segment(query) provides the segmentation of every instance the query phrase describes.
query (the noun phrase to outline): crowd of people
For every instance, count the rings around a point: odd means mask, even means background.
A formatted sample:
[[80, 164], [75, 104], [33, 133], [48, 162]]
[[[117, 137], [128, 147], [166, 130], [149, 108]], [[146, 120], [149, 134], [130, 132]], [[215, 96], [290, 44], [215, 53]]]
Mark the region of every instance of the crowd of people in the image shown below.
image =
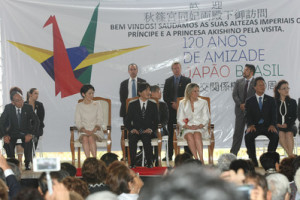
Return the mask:
[[49, 189], [45, 172], [41, 174], [38, 180], [38, 187], [30, 187], [21, 184], [20, 179], [22, 171], [17, 159], [6, 159], [0, 154], [0, 199], [5, 200], [91, 200], [154, 200], [177, 199], [202, 200], [214, 200], [218, 199], [231, 200], [294, 200], [300, 198], [300, 156], [290, 156], [285, 158], [280, 161], [280, 155], [276, 152], [265, 152], [259, 159], [263, 169], [255, 168], [254, 164], [251, 160], [239, 159], [232, 153], [226, 153], [220, 156], [216, 165], [204, 165], [198, 160], [188, 153], [178, 154], [175, 158], [175, 166], [172, 168], [167, 168], [163, 176], [159, 178], [149, 179], [144, 183], [141, 176], [133, 170], [129, 168], [124, 161], [119, 161], [117, 155], [113, 153], [106, 153], [99, 159], [94, 157], [86, 158], [82, 167], [82, 177], [76, 177], [76, 167], [68, 163], [61, 163], [61, 171], [50, 172], [50, 176], [52, 181], [52, 194]]

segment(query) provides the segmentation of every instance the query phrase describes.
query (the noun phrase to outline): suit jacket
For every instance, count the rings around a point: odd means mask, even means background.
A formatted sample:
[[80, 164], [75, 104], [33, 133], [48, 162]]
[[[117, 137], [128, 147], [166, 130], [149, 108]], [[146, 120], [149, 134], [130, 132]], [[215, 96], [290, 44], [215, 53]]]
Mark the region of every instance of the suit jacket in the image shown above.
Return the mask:
[[255, 125], [256, 126], [260, 120], [261, 119], [265, 120], [264, 121], [262, 125], [265, 127], [270, 127], [268, 126], [272, 125], [276, 127], [277, 120], [276, 113], [276, 106], [275, 99], [272, 97], [265, 94], [264, 93], [263, 106], [261, 111], [260, 111], [257, 99], [255, 95], [247, 99], [245, 104], [246, 116], [247, 126]]
[[[246, 82], [245, 83], [245, 78], [241, 78], [236, 81], [233, 91], [232, 96], [235, 103], [236, 107], [240, 108], [240, 104], [243, 104], [244, 102], [244, 90]], [[252, 78], [251, 82], [248, 84], [250, 84], [247, 92], [247, 99], [256, 94], [255, 93], [254, 84], [255, 78]]]
[[159, 101], [159, 122], [162, 126], [163, 130], [163, 135], [168, 135], [168, 131], [166, 126], [167, 126], [169, 118], [169, 111], [166, 103], [161, 101]]
[[[34, 113], [31, 105], [26, 104], [25, 103], [21, 109], [21, 124], [19, 128], [16, 112], [16, 107], [12, 104], [7, 104], [0, 118], [0, 136], [1, 138], [6, 135], [13, 136], [18, 136], [18, 134], [22, 133], [27, 134], [31, 134], [36, 135], [38, 127], [39, 127], [39, 120], [35, 113]], [[8, 127], [6, 126], [8, 123]]]
[[144, 119], [142, 117], [142, 112], [140, 104], [139, 99], [137, 99], [130, 103], [128, 107], [128, 111], [126, 116], [125, 119], [125, 127], [130, 131], [134, 129], [135, 129], [139, 131], [140, 129], [145, 130], [149, 128], [154, 132], [157, 130], [158, 126], [158, 110], [156, 102], [152, 101], [153, 100], [148, 100], [146, 111]]
[[[44, 122], [45, 112], [44, 107], [42, 102], [36, 101], [35, 103], [34, 112], [36, 112], [37, 117], [38, 115], [39, 121], [39, 127], [37, 135], [40, 136], [44, 135], [43, 134], [43, 128], [45, 127]], [[29, 104], [26, 100], [24, 103]]]
[[[125, 117], [126, 113], [126, 100], [128, 97], [128, 93], [129, 93], [128, 89], [128, 85], [129, 79], [127, 79], [122, 82], [121, 81], [119, 94], [121, 103], [120, 113], [120, 117]], [[139, 78], [137, 78], [137, 92], [138, 90], [139, 84], [143, 82], [147, 82], [143, 79]]]
[[[285, 116], [285, 122], [287, 125], [287, 129], [289, 129], [293, 126], [295, 125], [295, 121], [297, 118], [297, 105], [296, 100], [290, 98], [286, 98], [286, 100], [287, 114]], [[281, 101], [278, 99], [276, 99], [277, 111], [277, 124], [281, 124], [282, 122], [282, 117], [279, 110], [280, 109]]]
[[[168, 107], [171, 107], [171, 102], [177, 101], [175, 100], [174, 99], [175, 95], [174, 90], [174, 76], [172, 76], [165, 80], [165, 83], [163, 93], [163, 98], [166, 103], [167, 103]], [[191, 79], [187, 77], [181, 76], [178, 86], [177, 97], [182, 97], [184, 96], [184, 92], [187, 84], [191, 83]]]
[[8, 186], [9, 190], [9, 199], [13, 199], [19, 192], [21, 190], [21, 186], [19, 182], [17, 180], [14, 174], [7, 176], [6, 179], [6, 185]]

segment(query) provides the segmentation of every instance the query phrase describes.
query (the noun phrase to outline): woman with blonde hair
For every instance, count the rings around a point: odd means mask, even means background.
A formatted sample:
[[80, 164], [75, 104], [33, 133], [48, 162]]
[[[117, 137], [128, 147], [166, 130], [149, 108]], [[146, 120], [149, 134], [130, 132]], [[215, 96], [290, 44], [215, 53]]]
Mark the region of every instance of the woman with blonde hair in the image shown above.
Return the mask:
[[199, 98], [199, 86], [195, 83], [191, 83], [186, 86], [184, 99], [180, 100], [177, 115], [177, 122], [180, 127], [180, 130], [182, 130], [182, 136], [187, 140], [188, 146], [192, 153], [195, 158], [200, 160], [204, 165], [203, 154], [203, 147], [202, 138], [209, 138], [208, 127], [210, 116], [209, 109], [207, 101]]

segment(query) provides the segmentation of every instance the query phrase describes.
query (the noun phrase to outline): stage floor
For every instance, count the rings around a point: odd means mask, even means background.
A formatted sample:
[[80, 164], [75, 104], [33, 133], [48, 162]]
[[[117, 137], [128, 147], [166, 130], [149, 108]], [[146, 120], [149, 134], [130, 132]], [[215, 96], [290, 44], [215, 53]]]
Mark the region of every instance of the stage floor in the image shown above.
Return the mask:
[[[63, 162], [67, 162], [72, 163], [71, 154], [70, 152], [48, 152], [40, 153], [42, 152], [37, 152], [37, 157], [59, 157], [62, 163]], [[41, 173], [39, 172], [28, 171], [22, 170], [22, 179], [35, 179], [39, 177]], [[225, 153], [229, 153], [231, 149], [227, 148], [223, 148], [225, 149], [216, 149], [215, 148], [213, 157], [214, 159], [214, 164], [217, 164], [217, 160], [219, 156]], [[240, 159], [248, 159], [248, 155], [246, 153], [246, 148], [242, 148], [239, 152], [238, 157]], [[281, 158], [285, 157], [286, 156], [283, 150], [280, 146], [279, 148], [278, 146], [277, 151], [281, 156]], [[257, 157], [259, 157], [265, 150], [266, 152], [266, 148], [257, 148]], [[208, 154], [207, 149], [204, 149], [204, 156], [205, 164], [208, 164]], [[118, 155], [120, 160], [122, 157], [122, 152], [120, 151], [111, 151], [114, 153]], [[103, 154], [107, 153], [104, 151], [98, 151], [97, 156], [97, 158], [100, 158]], [[82, 165], [85, 158], [85, 156], [83, 152], [81, 152], [81, 165]], [[163, 167], [167, 167], [167, 163], [163, 161], [162, 160], [162, 165]], [[162, 156], [160, 157], [164, 158], [165, 156], [165, 151], [162, 151]], [[174, 166], [174, 161], [171, 161], [170, 162], [170, 166]], [[75, 160], [75, 166], [78, 167], [77, 164], [77, 160]], [[23, 170], [24, 168], [24, 163], [22, 168]], [[180, 151], [183, 152], [183, 149]], [[173, 160], [174, 160], [174, 156], [173, 155]]]

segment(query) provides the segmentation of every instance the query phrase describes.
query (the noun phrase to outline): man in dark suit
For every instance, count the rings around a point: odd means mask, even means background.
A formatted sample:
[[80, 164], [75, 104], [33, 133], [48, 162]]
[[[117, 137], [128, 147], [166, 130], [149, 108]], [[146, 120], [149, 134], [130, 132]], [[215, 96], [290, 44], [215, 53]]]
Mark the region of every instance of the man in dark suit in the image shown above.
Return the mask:
[[128, 68], [128, 72], [130, 76], [130, 78], [125, 80], [121, 82], [120, 86], [120, 90], [119, 92], [121, 104], [120, 113], [120, 117], [123, 117], [123, 124], [124, 122], [124, 118], [126, 115], [126, 99], [129, 98], [136, 97], [137, 95], [137, 90], [141, 82], [146, 82], [145, 80], [137, 77], [138, 71], [138, 67], [136, 64], [132, 63], [133, 64], [129, 64]]
[[137, 141], [142, 140], [146, 158], [147, 162], [147, 167], [151, 168], [153, 166], [152, 162], [153, 154], [151, 146], [151, 139], [155, 133], [158, 127], [158, 111], [156, 102], [150, 100], [150, 85], [147, 83], [141, 83], [138, 89], [139, 98], [130, 103], [128, 107], [128, 111], [125, 120], [125, 126], [129, 132], [129, 143], [131, 163], [131, 168], [135, 168], [135, 162], [137, 146]]
[[[162, 132], [161, 130], [162, 135], [168, 135], [167, 124], [168, 124], [169, 116], [169, 111], [166, 103], [162, 101], [159, 101], [161, 98], [161, 91], [159, 87], [160, 86], [154, 85], [150, 87], [151, 93], [151, 98], [156, 99], [160, 102], [159, 103], [159, 109], [158, 107], [159, 115], [159, 123], [162, 127]], [[155, 166], [157, 166], [159, 165], [158, 158], [158, 148], [156, 145], [155, 150]]]
[[236, 155], [237, 155], [241, 145], [243, 139], [246, 121], [245, 120], [245, 103], [246, 99], [254, 95], [255, 94], [254, 83], [255, 66], [250, 64], [246, 64], [243, 73], [243, 78], [237, 80], [232, 94], [233, 99], [235, 103], [235, 113], [236, 117], [235, 122], [235, 128], [234, 130], [232, 146], [230, 152]]
[[[173, 74], [174, 75], [165, 80], [165, 83], [163, 93], [163, 98], [166, 103], [167, 103], [169, 111], [169, 120], [168, 124], [169, 138], [168, 142], [169, 152], [169, 159], [172, 160], [173, 152], [173, 124], [177, 123], [176, 117], [177, 111], [177, 97], [183, 97], [186, 86], [189, 83], [191, 83], [191, 79], [187, 77], [182, 76], [181, 71], [181, 64], [178, 62], [174, 62], [171, 67]], [[185, 147], [185, 151], [191, 153], [188, 147]]]
[[0, 137], [4, 139], [4, 147], [6, 151], [8, 157], [13, 157], [14, 159], [15, 153], [15, 146], [17, 139], [22, 139], [22, 145], [24, 149], [25, 159], [25, 166], [26, 170], [31, 170], [29, 165], [32, 160], [32, 136], [35, 135], [39, 125], [39, 121], [33, 110], [32, 106], [25, 104], [21, 94], [16, 91], [11, 93], [10, 98], [13, 103], [6, 105], [4, 110], [0, 118]]
[[256, 92], [255, 95], [246, 100], [245, 109], [246, 113], [246, 117], [247, 127], [245, 138], [245, 143], [247, 148], [247, 152], [250, 158], [256, 166], [258, 166], [257, 157], [256, 159], [255, 138], [259, 135], [265, 135], [270, 141], [268, 147], [268, 151], [276, 151], [279, 139], [277, 130], [276, 125], [277, 120], [276, 119], [276, 106], [274, 98], [265, 94], [264, 93], [266, 88], [264, 79], [261, 77], [255, 78], [254, 87]]

